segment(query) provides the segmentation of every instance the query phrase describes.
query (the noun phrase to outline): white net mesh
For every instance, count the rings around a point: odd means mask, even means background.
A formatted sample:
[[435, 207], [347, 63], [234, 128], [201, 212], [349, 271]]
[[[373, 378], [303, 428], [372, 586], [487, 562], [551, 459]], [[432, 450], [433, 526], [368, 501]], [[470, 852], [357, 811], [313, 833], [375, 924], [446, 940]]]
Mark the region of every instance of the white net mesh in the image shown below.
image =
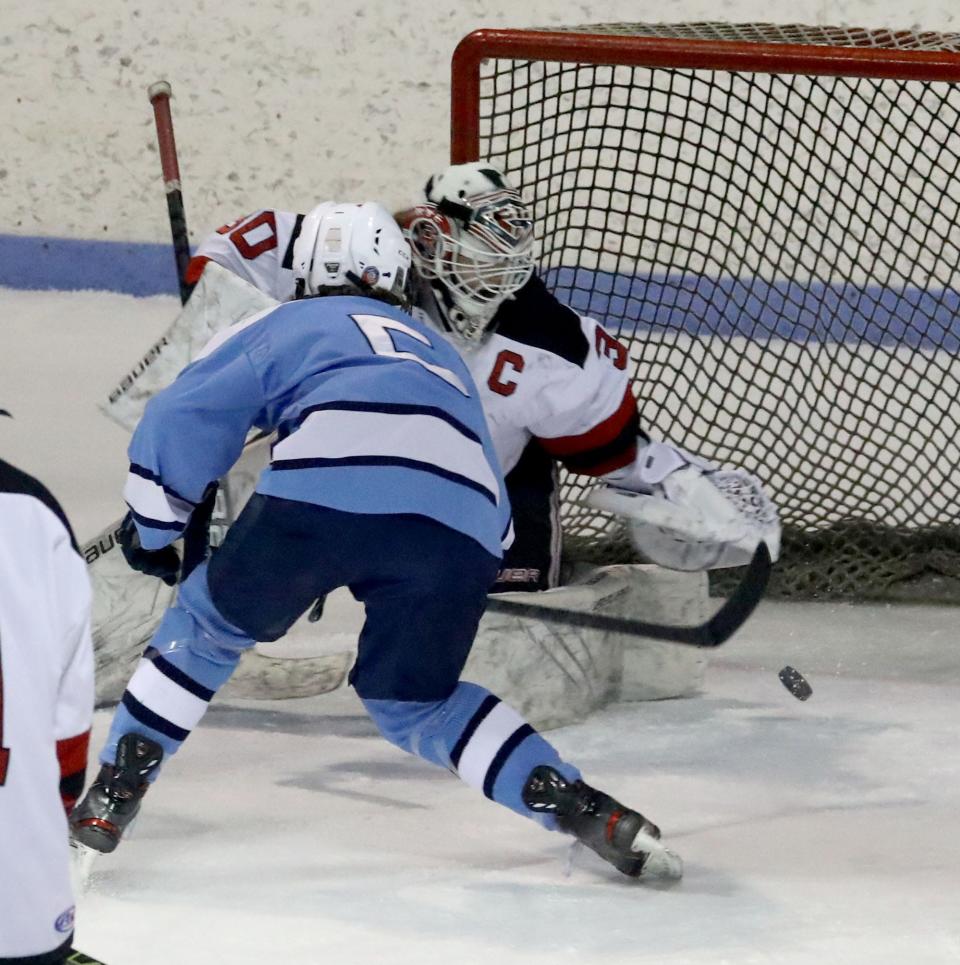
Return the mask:
[[[558, 296], [600, 320], [628, 344], [643, 423], [653, 432], [721, 464], [738, 465], [759, 476], [778, 502], [787, 529], [778, 585], [781, 592], [869, 596], [898, 595], [905, 586], [933, 596], [960, 592], [960, 148], [960, 88], [948, 81], [685, 68], [681, 42], [674, 67], [489, 58], [481, 72], [481, 154], [506, 168], [535, 206], [542, 269]], [[927, 52], [960, 50], [960, 35], [818, 27], [708, 24], [573, 27], [578, 33], [774, 44], [808, 44]], [[567, 543], [591, 558], [616, 558], [628, 543], [612, 518], [576, 505], [588, 480], [565, 479]]]

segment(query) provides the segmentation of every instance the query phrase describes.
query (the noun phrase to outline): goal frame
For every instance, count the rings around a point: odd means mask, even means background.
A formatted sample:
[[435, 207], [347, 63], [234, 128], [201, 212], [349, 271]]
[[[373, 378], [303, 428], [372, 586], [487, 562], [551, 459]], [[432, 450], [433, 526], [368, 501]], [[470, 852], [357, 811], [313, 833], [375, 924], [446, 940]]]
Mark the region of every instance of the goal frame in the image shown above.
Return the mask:
[[[655, 23], [593, 24], [588, 26], [523, 29], [479, 29], [465, 36], [456, 48], [451, 61], [450, 143], [450, 158], [452, 163], [464, 163], [483, 159], [488, 152], [498, 158], [502, 152], [508, 153], [526, 144], [524, 132], [529, 125], [532, 131], [531, 137], [544, 137], [543, 156], [553, 158], [549, 129], [545, 136], [538, 125], [547, 122], [548, 115], [545, 108], [531, 108], [520, 92], [527, 83], [534, 85], [545, 78], [564, 77], [572, 67], [572, 87], [562, 86], [559, 91], [550, 88], [549, 98], [570, 95], [570, 104], [581, 109], [603, 109], [603, 91], [612, 89], [619, 83], [617, 69], [623, 67], [625, 75], [631, 71], [653, 75], [658, 71], [683, 76], [695, 76], [710, 90], [715, 88], [725, 95], [725, 75], [732, 77], [755, 75], [757, 87], [763, 97], [768, 82], [765, 78], [781, 78], [787, 91], [804, 91], [804, 77], [814, 89], [826, 91], [831, 96], [833, 79], [838, 85], [837, 90], [859, 90], [858, 85], [875, 86], [882, 91], [888, 90], [885, 85], [921, 87], [931, 93], [930, 99], [948, 109], [945, 114], [930, 113], [931, 108], [921, 104], [918, 93], [905, 93], [907, 107], [900, 108], [899, 119], [892, 127], [896, 138], [903, 129], [903, 124], [912, 124], [914, 115], [910, 108], [912, 102], [925, 108], [926, 128], [921, 121], [916, 121], [920, 126], [912, 136], [929, 139], [931, 135], [930, 118], [941, 117], [941, 124], [953, 124], [951, 131], [956, 132], [956, 117], [960, 115], [956, 102], [960, 97], [960, 32], [940, 32], [928, 30], [906, 30], [872, 29], [794, 24], [713, 22], [689, 23]], [[831, 439], [850, 439], [852, 447], [849, 460], [845, 457], [837, 463], [837, 472], [844, 482], [849, 478], [851, 485], [840, 487], [840, 498], [827, 500], [828, 505], [819, 503], [824, 475], [820, 472], [822, 459], [811, 456], [810, 444], [800, 429], [792, 434], [793, 441], [799, 443], [799, 459], [805, 473], [810, 470], [811, 486], [809, 492], [801, 486], [791, 486], [790, 499], [787, 504], [789, 512], [785, 518], [785, 558], [778, 570], [779, 576], [775, 578], [775, 594], [784, 596], [865, 599], [944, 600], [950, 586], [960, 586], [960, 517], [941, 500], [931, 507], [934, 512], [918, 511], [915, 498], [906, 499], [903, 482], [894, 476], [903, 460], [889, 448], [872, 447], [869, 451], [881, 457], [876, 470], [858, 464], [867, 450], [863, 448], [863, 426], [868, 424], [867, 411], [874, 412], [869, 418], [883, 418], [906, 430], [902, 436], [895, 436], [912, 447], [919, 445], [914, 451], [942, 482], [953, 480], [948, 488], [956, 492], [955, 473], [944, 460], [953, 457], [957, 447], [951, 443], [946, 457], [942, 450], [932, 459], [927, 456], [925, 448], [934, 437], [931, 433], [936, 427], [922, 409], [912, 404], [905, 406], [899, 394], [889, 387], [875, 400], [876, 390], [881, 380], [888, 379], [891, 372], [909, 376], [921, 402], [933, 406], [932, 412], [939, 406], [941, 413], [954, 412], [955, 398], [946, 411], [935, 377], [939, 375], [960, 385], [950, 366], [960, 365], [960, 358], [954, 349], [948, 349], [950, 362], [934, 361], [935, 355], [931, 355], [927, 364], [914, 364], [913, 359], [923, 357], [929, 346], [915, 345], [905, 338], [902, 346], [912, 354], [906, 357], [894, 356], [887, 342], [874, 344], [877, 332], [870, 336], [851, 327], [852, 339], [812, 337], [798, 341], [797, 359], [804, 359], [805, 371], [816, 372], [822, 377], [824, 390], [837, 386], [834, 367], [842, 358], [859, 359], [858, 352], [870, 353], [858, 365], [858, 372], [862, 367], [865, 380], [861, 384], [868, 387], [866, 395], [855, 389], [849, 390], [852, 394], [847, 401], [849, 408], [840, 411], [840, 418], [834, 419], [831, 413], [824, 425], [832, 432]], [[943, 279], [960, 277], [955, 273], [960, 267], [959, 247], [956, 239], [950, 239], [949, 226], [938, 225], [935, 231], [932, 220], [928, 231], [925, 227], [922, 238], [909, 234], [909, 228], [899, 228], [903, 237], [916, 243], [905, 255], [907, 261], [905, 269], [887, 253], [874, 252], [876, 261], [858, 281], [851, 281], [847, 275], [838, 278], [839, 289], [833, 300], [844, 309], [837, 317], [849, 315], [861, 325], [879, 327], [879, 334], [884, 337], [889, 321], [884, 312], [897, 321], [896, 311], [906, 312], [909, 318], [906, 324], [914, 324], [909, 320], [919, 312], [919, 319], [927, 323], [926, 332], [932, 324], [943, 327], [945, 341], [932, 343], [932, 348], [938, 351], [949, 344], [955, 344], [956, 335], [952, 323], [944, 329], [942, 320], [928, 308], [918, 309], [907, 295], [916, 287], [922, 292], [927, 281], [936, 280], [940, 285], [941, 291], [934, 285], [932, 295], [936, 307], [942, 305], [949, 309], [950, 301], [945, 295], [960, 290]], [[893, 219], [897, 211], [907, 210], [901, 206], [901, 198], [912, 198], [919, 204], [933, 205], [932, 211], [942, 210], [953, 211], [942, 216], [960, 231], [960, 169], [957, 165], [960, 153], [955, 143], [956, 137], [953, 133], [936, 135], [945, 143], [944, 161], [941, 167], [939, 154], [932, 160], [929, 154], [916, 155], [927, 158], [951, 179], [941, 186], [925, 167], [917, 174], [921, 166], [909, 166], [912, 162], [908, 161], [907, 175], [914, 171], [914, 180], [920, 183], [920, 189], [914, 183], [909, 187], [904, 175], [893, 171], [890, 161], [880, 162], [879, 174], [865, 179], [863, 183], [875, 186], [872, 190], [880, 192], [879, 199], [893, 205], [890, 212], [878, 203], [873, 205], [879, 213], [878, 222], [884, 214]], [[625, 533], [611, 520], [592, 517], [579, 511], [568, 513], [564, 520], [564, 532], [573, 539], [572, 548], [574, 555], [586, 551], [588, 555], [571, 557], [596, 562], [626, 562], [628, 558], [619, 556], [625, 550], [629, 551]], [[855, 173], [863, 162], [853, 160], [859, 140], [846, 140], [854, 146], [838, 154], [842, 165], [834, 169], [828, 166], [824, 169], [842, 180], [827, 195], [827, 200], [835, 203], [828, 212], [828, 218], [837, 217], [836, 225], [849, 227], [850, 219], [855, 215], [860, 219], [861, 233], [853, 235], [860, 250], [866, 242], [867, 233], [880, 231], [881, 243], [885, 237], [882, 226], [876, 227], [870, 217], [865, 220], [857, 205], [861, 192], [855, 186], [853, 201], [841, 194], [849, 172]], [[797, 261], [783, 277], [788, 289], [794, 282], [794, 276], [791, 272], [807, 266], [800, 260], [808, 237], [818, 238], [818, 232], [825, 233], [834, 222], [828, 219], [825, 226], [815, 226], [811, 212], [797, 211], [797, 229], [793, 229], [794, 221], [785, 222], [780, 218], [777, 207], [765, 207], [761, 210], [770, 222], [779, 224], [797, 243], [789, 254], [788, 265], [791, 258]], [[914, 282], [910, 270], [923, 266], [920, 259], [924, 252], [932, 249], [923, 248], [931, 231], [931, 237], [943, 239], [949, 254], [945, 255], [943, 263], [949, 269], [952, 262], [953, 268], [949, 275], [936, 275], [928, 273], [928, 278]], [[577, 231], [602, 230], [583, 218], [578, 222], [572, 222], [574, 233], [572, 244], [575, 248], [582, 243], [586, 244], [585, 250], [594, 255], [594, 260], [585, 262], [585, 270], [613, 273], [612, 277], [629, 270], [618, 262], [601, 264], [600, 257], [606, 251], [595, 238], [591, 244], [577, 235]], [[739, 359], [728, 360], [724, 354], [736, 353], [735, 345], [728, 340], [719, 354], [710, 350], [710, 359], [721, 368], [729, 383], [743, 373], [750, 374], [761, 363], [747, 359], [742, 366]], [[879, 478], [890, 489], [890, 496], [884, 495], [882, 500], [871, 500], [868, 513], [851, 512], [849, 504], [850, 493]], [[747, 251], [754, 260], [765, 261], [769, 269], [772, 257], [776, 268], [781, 265], [780, 256], [770, 256], [750, 238], [745, 241], [746, 247], [734, 260], [728, 261], [723, 257], [714, 260], [721, 274], [729, 263], [735, 281], [741, 277], [738, 273]], [[657, 348], [656, 360], [674, 380], [681, 377], [682, 367], [695, 356], [688, 350], [667, 339], [667, 349], [661, 357]], [[708, 422], [694, 431], [710, 434], [720, 422], [719, 415], [733, 426], [740, 417], [739, 407], [735, 411], [721, 399], [712, 394], [708, 400], [711, 404]], [[557, 219], [555, 229], [560, 224], [565, 231], [568, 223], [561, 218], [582, 209], [571, 197], [562, 202], [568, 206], [551, 213], [549, 201], [552, 191], [573, 191], [566, 182], [546, 185], [546, 213], [548, 217]], [[860, 98], [859, 104], [866, 104], [861, 117], [861, 108], [850, 112], [857, 132], [862, 127], [866, 135], [874, 137], [874, 142], [864, 141], [864, 150], [872, 150], [871, 143], [877, 144], [880, 128], [866, 122], [871, 115], [873, 100]], [[700, 247], [689, 241], [680, 246], [681, 259], [678, 270], [682, 276], [685, 257], [692, 256], [702, 259], [714, 257], [710, 246], [715, 226], [708, 229], [704, 246]], [[820, 410], [815, 386], [810, 392], [805, 386], [814, 384], [810, 376], [792, 395], [822, 421], [827, 418]], [[784, 319], [796, 323], [800, 313], [807, 311], [805, 299], [801, 304], [792, 299], [789, 306], [783, 298], [772, 309], [778, 319]], [[558, 227], [561, 238], [558, 249], [549, 248], [550, 255], [545, 252], [551, 270], [561, 271], [570, 267], [566, 261], [548, 259], [565, 257], [566, 237]], [[591, 77], [598, 77], [603, 71], [603, 77], [596, 81], [599, 92], [597, 103], [574, 101], [571, 91], [587, 91], [592, 85]], [[609, 284], [596, 290], [600, 297], [596, 309], [602, 313], [610, 303], [614, 296], [626, 297], [621, 290], [614, 288], [611, 292]], [[791, 182], [793, 194], [801, 200], [805, 198], [819, 204], [820, 192], [819, 186], [812, 196], [806, 189], [804, 181]], [[809, 278], [821, 284], [822, 292], [815, 297], [823, 301], [825, 292], [834, 291], [834, 276], [812, 273]], [[581, 287], [577, 281], [570, 281], [570, 291], [579, 294], [584, 305], [588, 305], [594, 289], [585, 281]], [[675, 263], [658, 257], [659, 251], [650, 252], [651, 265], [656, 262], [657, 269], [668, 279]], [[642, 115], [629, 123], [624, 122], [624, 132], [636, 135], [646, 130], [647, 124]], [[937, 209], [938, 201], [931, 201], [921, 188], [931, 185], [931, 189], [945, 192], [943, 200], [950, 202], [946, 208]], [[801, 177], [810, 177], [810, 158], [814, 158], [821, 167], [827, 165], [821, 154], [810, 154], [799, 169]], [[852, 310], [846, 304], [845, 288], [848, 280], [854, 294], [868, 295], [861, 308], [860, 295]], [[878, 518], [879, 509], [888, 504], [894, 493], [899, 501], [893, 504], [895, 512], [887, 518]], [[813, 130], [809, 142], [797, 142], [805, 145], [805, 150], [810, 150], [820, 136], [820, 126], [809, 126], [803, 130]], [[694, 228], [683, 221], [668, 222], [675, 229], [688, 228], [698, 237], [700, 218], [698, 213]], [[601, 186], [607, 191], [619, 190], [624, 197], [631, 198], [633, 190], [628, 182], [615, 188], [608, 184]], [[580, 492], [586, 484], [574, 475], [564, 483], [571, 485], [568, 494]], [[772, 386], [772, 374], [787, 356], [781, 352], [774, 357], [773, 367], [764, 369]], [[896, 304], [888, 310], [881, 296], [888, 288], [896, 297]], [[680, 282], [672, 281], [669, 285], [661, 280], [664, 292], [685, 290]], [[832, 159], [835, 146], [834, 140], [820, 140], [821, 150], [826, 150]], [[723, 312], [730, 296], [723, 287], [718, 292], [722, 297], [717, 310]], [[624, 320], [638, 326], [642, 319], [632, 308]], [[622, 197], [618, 203], [622, 206], [613, 209], [618, 216], [633, 216], [632, 208], [624, 211]], [[627, 229], [625, 236], [639, 243], [644, 237], [643, 233]], [[658, 108], [653, 111], [654, 118], [683, 117], [683, 114], [668, 114]], [[694, 335], [729, 334], [712, 330], [709, 325], [702, 332], [699, 323]], [[754, 328], [760, 323], [755, 309], [747, 313], [747, 320]], [[834, 246], [829, 257], [837, 268], [841, 248]], [[664, 416], [664, 421], [676, 420], [681, 413], [668, 408]], [[579, 150], [580, 146], [597, 149], [598, 141], [588, 145], [582, 130], [583, 145], [578, 142], [571, 150]], [[542, 163], [540, 142], [533, 152], [532, 164]], [[772, 144], [779, 151], [779, 139], [775, 143], [754, 130], [755, 139], [763, 137], [762, 143]], [[651, 183], [661, 175], [644, 169], [641, 173]], [[638, 90], [662, 90], [645, 81], [638, 85]], [[714, 167], [705, 164], [702, 168], [707, 179], [714, 176]], [[725, 224], [728, 231], [734, 229], [714, 211], [712, 215], [718, 224]], [[825, 126], [824, 131], [834, 131], [833, 138], [837, 139], [838, 121], [834, 118], [833, 127]], [[662, 211], [654, 219], [655, 223], [669, 224]], [[815, 351], [807, 347], [809, 343], [815, 346], [841, 346], [829, 351], [821, 347]], [[668, 308], [675, 308], [682, 303], [664, 297]], [[661, 296], [654, 287], [653, 305], [659, 307]], [[665, 424], [659, 428], [669, 437], [674, 428]], [[664, 324], [650, 316], [645, 320], [647, 325]], [[561, 177], [555, 171], [551, 159], [549, 177]], [[584, 69], [583, 87], [579, 85], [580, 67]], [[700, 195], [706, 196], [707, 188], [701, 184], [698, 188]], [[585, 167], [589, 169], [599, 162], [585, 160]], [[777, 328], [768, 331], [780, 338], [783, 333]], [[556, 238], [549, 225], [545, 227], [551, 240]], [[728, 452], [724, 457], [717, 456], [718, 461], [730, 460], [731, 456]], [[517, 80], [517, 88], [511, 87], [511, 73]], [[684, 203], [682, 199], [678, 204], [682, 210], [674, 218], [681, 218]], [[902, 335], [891, 329], [893, 339], [901, 339]], [[564, 176], [570, 171], [561, 164], [559, 170]], [[524, 154], [517, 163], [522, 166], [528, 160]], [[677, 242], [677, 236], [670, 235], [667, 244]], [[615, 233], [624, 229], [624, 225], [616, 225], [613, 229]], [[959, 424], [955, 413], [950, 418], [955, 426]], [[734, 431], [735, 439], [740, 439], [737, 433], [745, 430], [741, 427]], [[607, 69], [615, 72], [611, 78], [606, 79]], [[614, 105], [618, 110], [623, 108], [623, 102], [619, 101]], [[627, 151], [637, 151], [635, 144], [631, 143]], [[720, 137], [717, 131], [708, 126], [707, 130]], [[882, 115], [881, 126], [887, 123], [886, 115]], [[620, 310], [616, 309], [612, 312], [619, 320]], [[598, 130], [605, 123], [601, 118], [597, 124]], [[793, 343], [793, 336], [788, 334], [786, 342]], [[777, 114], [768, 122], [775, 126]], [[745, 193], [749, 188], [740, 184], [740, 190]], [[636, 344], [646, 344], [637, 335]], [[659, 130], [656, 123], [651, 122], [653, 131]], [[884, 141], [883, 146], [889, 150], [891, 143]], [[789, 129], [787, 133], [795, 137], [797, 132]], [[801, 325], [800, 332], [804, 331], [803, 325], [810, 325], [808, 320]], [[882, 552], [878, 554], [875, 549], [882, 544]], [[572, 162], [569, 170], [576, 170], [576, 164]], [[878, 290], [870, 295], [870, 285]], [[616, 130], [619, 122], [614, 122], [611, 129]], [[686, 162], [691, 167], [695, 163], [688, 158]], [[954, 146], [946, 150], [947, 140]], [[688, 183], [681, 178], [679, 182], [681, 186]], [[737, 113], [732, 113], [733, 120], [737, 122]], [[688, 172], [683, 176], [689, 179], [693, 176]], [[887, 186], [886, 177], [890, 177], [891, 185]], [[744, 304], [735, 302], [740, 308], [744, 310]], [[717, 582], [723, 583], [722, 572]], [[757, 331], [764, 332], [764, 323]], [[768, 411], [777, 411], [775, 404]], [[894, 340], [893, 346], [898, 347], [900, 343]], [[652, 156], [660, 157], [655, 149]], [[799, 284], [803, 285], [802, 270]], [[538, 64], [542, 67], [542, 71], [536, 71]], [[756, 150], [755, 143], [748, 150]], [[749, 90], [754, 90], [748, 79]], [[657, 277], [655, 272], [651, 277], [656, 281]], [[938, 582], [942, 576], [943, 588]], [[893, 362], [884, 360], [888, 355]], [[577, 182], [575, 188], [584, 187]], [[702, 170], [697, 160], [697, 170]], [[746, 103], [741, 96], [739, 103]], [[727, 158], [721, 151], [720, 158]], [[783, 106], [777, 100], [775, 106]], [[633, 82], [626, 80], [627, 87]], [[792, 536], [787, 539], [788, 529]], [[725, 192], [718, 203], [726, 197]], [[684, 427], [694, 432], [691, 426]], [[637, 196], [643, 201], [643, 194]], [[762, 280], [763, 274], [756, 276]], [[821, 365], [821, 355], [825, 364]]]
[[[708, 40], [655, 37], [635, 37], [584, 32], [481, 28], [469, 34], [456, 46], [451, 63], [451, 163], [456, 164], [479, 160], [481, 67], [485, 59], [500, 59], [640, 67], [683, 67], [693, 69], [857, 77], [955, 83], [960, 82], [960, 53], [947, 51]], [[910, 36], [911, 31], [891, 32], [891, 38]]]

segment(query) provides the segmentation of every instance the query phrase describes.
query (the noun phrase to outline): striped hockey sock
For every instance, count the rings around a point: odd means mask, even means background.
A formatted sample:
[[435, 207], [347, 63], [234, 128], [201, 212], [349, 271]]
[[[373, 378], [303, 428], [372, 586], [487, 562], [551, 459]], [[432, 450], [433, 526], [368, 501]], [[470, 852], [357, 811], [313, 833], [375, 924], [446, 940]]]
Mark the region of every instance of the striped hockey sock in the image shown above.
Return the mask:
[[[155, 740], [164, 749], [164, 760], [176, 752], [202, 718], [216, 690], [200, 683], [195, 676], [181, 670], [173, 660], [152, 649], [148, 649], [127, 686], [113, 719], [108, 739], [100, 755], [101, 763], [113, 763], [117, 742], [125, 733], [136, 732]], [[196, 661], [184, 661], [182, 655], [178, 661], [191, 663]]]
[[480, 790], [487, 797], [552, 829], [557, 825], [553, 816], [532, 811], [522, 800], [523, 789], [533, 769], [540, 765], [550, 765], [568, 781], [576, 781], [580, 776], [578, 769], [562, 760], [556, 749], [511, 707], [484, 687], [461, 681], [448, 700], [425, 703], [364, 699], [364, 705], [386, 738], [402, 748], [431, 762], [455, 771], [465, 783]]

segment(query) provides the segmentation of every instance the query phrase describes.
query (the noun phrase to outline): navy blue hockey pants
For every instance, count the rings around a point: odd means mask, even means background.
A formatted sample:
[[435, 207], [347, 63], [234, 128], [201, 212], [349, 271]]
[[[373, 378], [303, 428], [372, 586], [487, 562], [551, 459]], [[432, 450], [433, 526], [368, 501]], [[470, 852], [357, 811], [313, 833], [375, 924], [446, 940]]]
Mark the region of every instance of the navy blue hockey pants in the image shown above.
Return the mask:
[[425, 517], [410, 515], [362, 515], [255, 493], [210, 562], [208, 576], [210, 595], [219, 612], [254, 641], [271, 641], [282, 637], [315, 600], [344, 585], [365, 605], [366, 617], [350, 682], [361, 697], [419, 701], [442, 699], [450, 695], [460, 676], [486, 603], [487, 592], [496, 576], [498, 560], [471, 538]]
[[382, 734], [397, 746], [453, 771], [492, 799], [552, 827], [552, 817], [533, 815], [521, 801], [523, 785], [535, 765], [550, 764], [574, 781], [580, 772], [561, 760], [554, 748], [511, 708], [480, 685], [459, 682], [499, 561], [472, 539], [428, 518], [410, 515], [363, 515], [255, 493], [209, 562], [199, 565], [179, 589], [177, 602], [166, 613], [123, 696], [100, 760], [112, 764], [118, 739], [133, 730], [159, 741], [168, 756], [176, 751], [202, 717], [213, 695], [229, 678], [245, 648], [281, 637], [316, 599], [344, 585], [365, 605], [366, 616], [350, 681]]

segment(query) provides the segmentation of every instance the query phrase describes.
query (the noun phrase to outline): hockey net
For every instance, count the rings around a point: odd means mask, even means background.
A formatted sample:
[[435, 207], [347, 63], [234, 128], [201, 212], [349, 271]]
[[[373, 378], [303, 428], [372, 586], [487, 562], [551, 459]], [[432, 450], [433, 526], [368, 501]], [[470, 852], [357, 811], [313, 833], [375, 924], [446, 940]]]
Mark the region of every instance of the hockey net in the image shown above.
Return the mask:
[[[479, 31], [464, 39], [453, 58], [452, 160], [492, 159], [513, 176], [536, 209], [542, 272], [559, 298], [595, 317], [629, 346], [629, 367], [646, 429], [723, 464], [740, 466], [758, 475], [780, 506], [786, 537], [773, 591], [788, 596], [960, 599], [960, 82], [960, 35], [757, 24], [694, 23], [679, 25], [616, 24], [567, 30]], [[591, 480], [567, 475], [563, 482], [565, 545], [578, 557], [601, 561], [630, 559], [629, 544], [616, 520], [578, 504]]]

